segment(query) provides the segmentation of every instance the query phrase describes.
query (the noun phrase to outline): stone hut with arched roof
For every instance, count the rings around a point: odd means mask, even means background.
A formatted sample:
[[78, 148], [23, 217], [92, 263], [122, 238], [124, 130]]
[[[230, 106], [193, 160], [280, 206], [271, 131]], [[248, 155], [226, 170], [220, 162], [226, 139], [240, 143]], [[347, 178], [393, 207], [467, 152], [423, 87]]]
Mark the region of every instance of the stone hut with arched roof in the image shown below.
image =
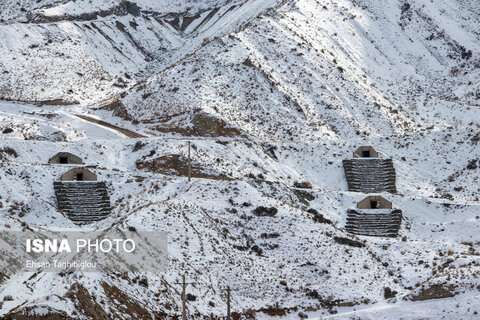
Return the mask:
[[379, 156], [378, 152], [371, 146], [360, 146], [353, 154], [353, 158], [378, 158]]
[[392, 202], [380, 196], [373, 195], [365, 198], [361, 201], [357, 203], [357, 209], [392, 209]]
[[97, 175], [91, 171], [84, 167], [77, 167], [69, 170], [62, 175], [60, 181], [54, 181], [54, 188], [57, 200], [58, 209], [76, 224], [86, 224], [95, 222], [103, 219], [109, 216], [111, 212], [110, 199], [105, 181], [97, 181]]
[[81, 158], [71, 153], [67, 152], [59, 152], [50, 158], [48, 162], [50, 164], [83, 164], [83, 162]]
[[97, 181], [97, 175], [91, 171], [87, 169], [82, 167], [77, 167], [79, 168], [73, 168], [64, 173], [61, 177], [61, 181]]

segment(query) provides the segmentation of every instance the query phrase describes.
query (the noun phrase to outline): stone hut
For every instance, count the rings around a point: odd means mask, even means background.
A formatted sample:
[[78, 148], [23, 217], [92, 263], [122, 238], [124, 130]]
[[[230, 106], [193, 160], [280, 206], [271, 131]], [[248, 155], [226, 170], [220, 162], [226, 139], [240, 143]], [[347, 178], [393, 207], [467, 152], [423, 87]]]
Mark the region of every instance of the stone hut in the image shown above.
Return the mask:
[[370, 146], [360, 146], [353, 154], [353, 158], [378, 158], [378, 152], [376, 152], [374, 148]]
[[75, 168], [71, 169], [65, 173], [61, 176], [61, 181], [97, 181], [97, 177], [96, 174], [85, 168], [79, 167], [80, 168]]
[[384, 198], [380, 196], [368, 196], [357, 204], [357, 208], [360, 209], [392, 209], [392, 202], [391, 202]]
[[402, 218], [402, 211], [399, 209], [393, 209], [391, 202], [381, 196], [371, 195], [357, 203], [357, 209], [348, 209], [345, 227], [346, 231], [353, 234], [366, 236], [389, 237], [397, 237], [400, 229]]
[[396, 174], [392, 159], [379, 158], [379, 154], [370, 146], [360, 146], [353, 154], [354, 159], [344, 159], [343, 162], [344, 169], [349, 191], [357, 192], [361, 192], [369, 194], [375, 194], [385, 192], [396, 193]]
[[67, 152], [60, 152], [55, 155], [49, 159], [48, 163], [51, 164], [83, 164], [83, 162], [81, 158], [77, 156]]

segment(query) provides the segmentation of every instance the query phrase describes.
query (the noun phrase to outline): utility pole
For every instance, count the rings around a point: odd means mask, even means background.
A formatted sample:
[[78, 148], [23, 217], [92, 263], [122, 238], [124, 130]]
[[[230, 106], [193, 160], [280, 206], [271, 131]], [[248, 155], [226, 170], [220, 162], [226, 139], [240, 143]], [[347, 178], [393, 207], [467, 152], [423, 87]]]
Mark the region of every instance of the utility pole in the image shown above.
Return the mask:
[[188, 182], [191, 182], [191, 143], [192, 142], [188, 141]]
[[[182, 301], [182, 320], [187, 320], [186, 311], [186, 286], [189, 284], [193, 284], [193, 282], [187, 283], [185, 274], [183, 274], [182, 277], [182, 283], [181, 281], [182, 287], [182, 291], [181, 295]], [[175, 284], [179, 284], [178, 282]]]
[[182, 320], [187, 320], [186, 315], [186, 285], [185, 274], [183, 274], [182, 279]]
[[230, 288], [228, 285], [227, 290], [227, 320], [231, 320], [230, 309]]

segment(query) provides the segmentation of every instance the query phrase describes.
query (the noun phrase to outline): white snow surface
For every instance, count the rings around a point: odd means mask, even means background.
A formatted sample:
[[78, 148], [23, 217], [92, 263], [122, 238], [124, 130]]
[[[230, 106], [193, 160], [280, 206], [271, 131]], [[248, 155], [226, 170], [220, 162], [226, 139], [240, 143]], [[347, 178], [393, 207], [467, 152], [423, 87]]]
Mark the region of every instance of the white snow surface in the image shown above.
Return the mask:
[[[181, 275], [185, 272], [196, 300], [187, 303], [191, 319], [225, 315], [226, 286], [232, 287], [232, 312], [254, 313], [258, 319], [298, 319], [301, 311], [313, 319], [477, 319], [480, 312], [480, 210], [479, 195], [480, 149], [480, 34], [479, 3], [461, 0], [388, 0], [380, 2], [371, 0], [134, 1], [141, 13], [88, 15], [120, 6], [121, 1], [61, 1], [21, 2], [25, 9], [3, 0], [0, 29], [0, 97], [11, 101], [0, 101], [0, 228], [79, 228], [56, 209], [53, 184], [68, 167], [47, 164], [49, 158], [61, 150], [79, 155], [108, 186], [114, 213], [94, 227], [123, 226], [168, 231], [170, 265], [167, 273], [119, 277], [96, 273], [36, 274], [6, 272], [0, 283], [0, 316], [32, 307], [38, 315], [58, 310], [87, 319], [69, 295], [73, 284], [83, 285], [111, 318], [129, 319], [117, 300], [110, 298], [102, 284], [117, 287], [148, 311], [179, 315]], [[398, 239], [353, 237], [344, 231], [346, 211], [367, 195], [347, 191], [342, 163], [360, 145], [373, 145], [382, 158], [393, 158], [397, 176], [397, 194], [382, 194], [404, 213]], [[187, 140], [193, 142], [192, 157], [195, 164], [228, 180], [193, 178], [190, 184], [185, 177], [139, 170], [135, 163], [169, 155], [187, 155]], [[194, 114], [209, 114], [238, 132], [230, 136], [192, 136], [156, 127], [189, 129]], [[141, 134], [147, 137], [132, 139], [117, 131], [77, 118], [77, 114], [88, 115]], [[454, 296], [415, 301], [431, 288], [442, 288]], [[254, 215], [257, 206], [274, 207], [279, 211], [273, 218]], [[314, 209], [333, 224], [315, 222], [309, 209]], [[353, 247], [336, 242], [339, 237], [356, 241], [365, 247]], [[148, 277], [148, 288], [130, 281], [137, 276]], [[292, 186], [297, 182], [310, 181], [313, 189], [299, 189]], [[385, 287], [397, 292], [395, 298], [384, 298]], [[115, 101], [116, 110], [98, 108]], [[306, 201], [301, 192], [309, 192], [314, 198]], [[269, 315], [275, 310], [283, 312], [278, 316]]]

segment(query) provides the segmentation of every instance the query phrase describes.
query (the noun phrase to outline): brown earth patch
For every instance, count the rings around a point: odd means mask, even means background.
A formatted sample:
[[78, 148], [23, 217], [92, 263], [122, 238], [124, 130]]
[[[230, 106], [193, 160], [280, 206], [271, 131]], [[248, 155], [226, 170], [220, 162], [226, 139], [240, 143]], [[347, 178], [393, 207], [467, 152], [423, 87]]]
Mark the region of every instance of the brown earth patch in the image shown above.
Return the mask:
[[[215, 137], [232, 137], [245, 136], [240, 130], [227, 124], [225, 121], [214, 116], [195, 110], [195, 114], [193, 117], [183, 114], [177, 114], [168, 116], [158, 120], [152, 121], [146, 120], [141, 122], [147, 124], [152, 124], [150, 129], [157, 132], [166, 133], [177, 133], [186, 136]], [[113, 115], [121, 118], [125, 120], [134, 122], [138, 121], [131, 116], [120, 100], [120, 98], [117, 98], [107, 104], [103, 105], [100, 109], [104, 109], [113, 111]], [[178, 123], [172, 124], [171, 121], [183, 117], [179, 122], [184, 122], [184, 125]]]
[[127, 315], [132, 319], [144, 320], [163, 319], [167, 318], [167, 314], [159, 312], [151, 312], [147, 310], [137, 301], [133, 299], [123, 292], [116, 287], [103, 282], [102, 287], [106, 295], [110, 302], [110, 305], [114, 305], [116, 310], [118, 310], [119, 314], [115, 313], [113, 318], [116, 319], [125, 318], [125, 315]]
[[268, 307], [270, 308], [263, 308], [258, 310], [257, 312], [261, 312], [270, 316], [285, 316], [291, 312], [295, 311], [299, 308], [296, 307], [290, 308]]
[[45, 100], [36, 102], [34, 103], [38, 105], [41, 106], [47, 105], [48, 106], [63, 106], [75, 104], [79, 104], [79, 102], [77, 101], [69, 101], [61, 99], [55, 99], [51, 100]]
[[75, 283], [65, 297], [72, 299], [77, 311], [82, 313], [86, 318], [93, 320], [107, 320], [111, 319], [103, 308], [97, 303], [95, 297], [91, 296], [87, 289], [80, 284], [79, 283]]
[[48, 307], [49, 311], [45, 314], [43, 309], [41, 316], [35, 312], [36, 307], [27, 307], [22, 309], [8, 314], [2, 317], [3, 320], [73, 320], [74, 318], [68, 316], [65, 312], [61, 311]]
[[322, 297], [321, 294], [319, 294], [317, 290], [313, 289], [314, 290], [307, 290], [306, 295], [308, 297], [319, 301], [320, 305], [324, 308], [331, 310], [336, 307], [351, 307], [357, 305], [365, 304], [369, 304], [370, 300], [369, 299], [365, 299], [361, 301], [347, 301], [338, 299], [338, 300], [327, 298]]
[[74, 100], [75, 101], [70, 101], [61, 99], [43, 100], [35, 101], [37, 100], [27, 100], [11, 99], [6, 97], [0, 96], [0, 100], [5, 101], [21, 102], [22, 103], [34, 104], [38, 106], [45, 106], [43, 105], [52, 106], [61, 106], [74, 105], [79, 104], [79, 102]]
[[347, 245], [353, 247], [361, 248], [365, 247], [365, 244], [361, 242], [344, 237], [340, 237], [334, 236], [334, 238], [333, 238], [336, 243], [343, 245]]
[[[181, 176], [188, 176], [188, 159], [182, 155], [170, 154], [147, 161], [137, 160], [136, 165], [137, 169], [168, 175]], [[198, 178], [221, 180], [233, 180], [233, 179], [213, 170], [213, 169], [203, 167], [201, 164], [192, 162], [191, 167], [191, 177]]]
[[455, 285], [435, 284], [427, 288], [422, 288], [419, 293], [411, 297], [411, 301], [422, 301], [426, 300], [437, 299], [448, 298], [453, 297], [459, 293], [455, 291], [457, 290]]
[[128, 121], [133, 121], [134, 119], [129, 115], [127, 110], [125, 107], [118, 98], [109, 103], [105, 105], [100, 109], [104, 109], [108, 110], [113, 111], [113, 115], [121, 118]]
[[[152, 130], [164, 133], [177, 133], [186, 136], [215, 137], [234, 137], [243, 136], [241, 132], [236, 128], [230, 126], [223, 120], [213, 116], [200, 112], [202, 113], [196, 113], [190, 120], [186, 119], [189, 125], [169, 124], [165, 122], [152, 127]], [[172, 119], [168, 119], [169, 122]]]
[[311, 193], [307, 191], [302, 190], [292, 189], [293, 192], [300, 202], [301, 202], [306, 205], [309, 205], [309, 202], [314, 200], [315, 198], [315, 196]]

